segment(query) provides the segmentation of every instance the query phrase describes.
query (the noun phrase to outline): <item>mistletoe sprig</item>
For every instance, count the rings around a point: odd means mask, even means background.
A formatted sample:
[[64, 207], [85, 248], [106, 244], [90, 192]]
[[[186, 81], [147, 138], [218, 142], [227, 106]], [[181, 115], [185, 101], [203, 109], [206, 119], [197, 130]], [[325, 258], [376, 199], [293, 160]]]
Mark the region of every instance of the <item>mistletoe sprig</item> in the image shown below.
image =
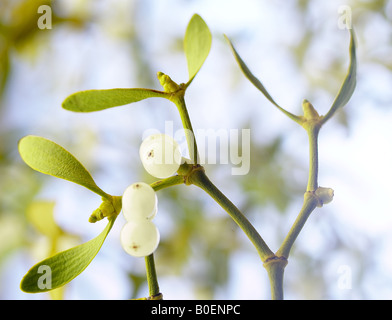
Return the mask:
[[[81, 245], [59, 253], [40, 262], [33, 266], [22, 279], [21, 288], [24, 292], [34, 293], [47, 291], [63, 286], [79, 275], [91, 262], [98, 253], [122, 208], [122, 196], [114, 196], [107, 193], [98, 187], [91, 175], [83, 165], [69, 152], [54, 142], [42, 137], [29, 135], [21, 139], [18, 146], [20, 155], [26, 164], [36, 171], [73, 182], [82, 186], [101, 196], [103, 201], [99, 208], [93, 212], [89, 219], [92, 223], [107, 218], [108, 222], [103, 231], [95, 238]], [[69, 96], [62, 104], [64, 109], [76, 112], [90, 112], [99, 111], [140, 101], [149, 98], [164, 98], [173, 102], [178, 108], [184, 127], [187, 132], [187, 139], [191, 154], [195, 165], [197, 161], [197, 149], [190, 120], [187, 111], [184, 98], [185, 92], [199, 71], [208, 55], [211, 47], [212, 36], [205, 22], [199, 15], [195, 14], [191, 19], [186, 30], [184, 41], [184, 49], [188, 65], [189, 78], [187, 82], [178, 85], [168, 76], [160, 72], [156, 73], [164, 91], [141, 88], [122, 88], [103, 90], [89, 90], [77, 92]], [[151, 186], [154, 191], [187, 181], [186, 177], [193, 167], [185, 164], [178, 170], [180, 174], [154, 182]], [[145, 258], [150, 287], [150, 297], [159, 296], [159, 290], [156, 279], [154, 263], [152, 254]], [[48, 287], [40, 288], [38, 279], [43, 275], [38, 272], [41, 266], [49, 266], [52, 273], [52, 284]]]
[[318, 186], [318, 136], [321, 128], [327, 121], [331, 119], [338, 109], [343, 107], [347, 104], [354, 92], [356, 85], [356, 80], [357, 66], [355, 37], [354, 30], [350, 28], [350, 43], [349, 50], [350, 62], [346, 76], [336, 97], [327, 113], [321, 116], [309, 101], [305, 99], [302, 104], [303, 111], [303, 115], [295, 115], [280, 106], [272, 97], [259, 79], [253, 74], [240, 56], [227, 36], [225, 36], [231, 48], [235, 58], [241, 70], [246, 77], [273, 105], [287, 116], [305, 129], [307, 133], [309, 142], [309, 169], [308, 182], [302, 207], [297, 217], [279, 249], [273, 256], [264, 261], [264, 266], [267, 270], [270, 278], [272, 299], [283, 299], [283, 280], [284, 270], [288, 262], [289, 254], [294, 243], [308, 218], [316, 207], [320, 207], [332, 201], [334, 194], [333, 189]]
[[[162, 98], [170, 100], [177, 108], [184, 128], [191, 159], [180, 163], [175, 140], [162, 140], [171, 145], [176, 159], [163, 169], [153, 164], [155, 154], [165, 149], [162, 145], [156, 144], [155, 137], [143, 142], [140, 153], [143, 165], [149, 173], [161, 179], [146, 187], [143, 183], [132, 184], [122, 196], [114, 196], [107, 193], [97, 186], [91, 175], [75, 157], [59, 145], [42, 137], [28, 136], [21, 139], [19, 143], [19, 151], [23, 160], [34, 170], [73, 182], [82, 186], [101, 196], [103, 201], [100, 207], [90, 216], [89, 221], [94, 222], [107, 218], [108, 222], [103, 231], [95, 238], [81, 245], [59, 253], [38, 263], [29, 270], [22, 280], [21, 285], [22, 290], [28, 292], [41, 292], [61, 287], [79, 275], [91, 262], [98, 253], [119, 214], [123, 210], [126, 220], [132, 224], [124, 228], [133, 230], [133, 235], [121, 235], [122, 243], [128, 253], [138, 256], [145, 255], [147, 279], [149, 287], [149, 299], [161, 299], [153, 253], [159, 241], [159, 234], [151, 221], [156, 213], [156, 200], [150, 200], [149, 209], [145, 208], [136, 214], [132, 210], [147, 199], [155, 199], [154, 192], [177, 184], [193, 185], [199, 187], [215, 200], [230, 216], [243, 231], [255, 247], [270, 277], [272, 298], [283, 299], [283, 276], [291, 248], [311, 213], [317, 207], [321, 207], [333, 199], [333, 189], [318, 186], [318, 135], [321, 127], [334, 115], [337, 110], [347, 104], [354, 91], [356, 82], [356, 60], [354, 32], [350, 30], [350, 65], [345, 79], [331, 107], [325, 116], [320, 116], [310, 102], [303, 100], [303, 115], [295, 115], [278, 105], [259, 80], [255, 77], [234, 48], [233, 44], [226, 38], [243, 73], [257, 89], [261, 91], [268, 100], [287, 116], [305, 129], [309, 138], [309, 176], [302, 208], [278, 251], [274, 253], [248, 219], [210, 180], [199, 162], [197, 145], [185, 100], [185, 93], [204, 63], [210, 51], [212, 38], [209, 28], [201, 17], [196, 14], [191, 19], [185, 32], [184, 47], [189, 76], [187, 82], [178, 84], [167, 75], [161, 72], [156, 73], [163, 90], [139, 88], [122, 88], [102, 90], [89, 90], [77, 92], [69, 96], [62, 104], [64, 109], [75, 112], [92, 112], [129, 104], [150, 98]], [[51, 287], [42, 289], [38, 285], [41, 274], [37, 271], [42, 265], [49, 266], [53, 274]], [[139, 244], [135, 245], [134, 238], [144, 238], [145, 234], [139, 231], [148, 225], [152, 235], [148, 246], [140, 249]], [[124, 199], [126, 194], [133, 197]], [[139, 217], [144, 217], [142, 223]]]

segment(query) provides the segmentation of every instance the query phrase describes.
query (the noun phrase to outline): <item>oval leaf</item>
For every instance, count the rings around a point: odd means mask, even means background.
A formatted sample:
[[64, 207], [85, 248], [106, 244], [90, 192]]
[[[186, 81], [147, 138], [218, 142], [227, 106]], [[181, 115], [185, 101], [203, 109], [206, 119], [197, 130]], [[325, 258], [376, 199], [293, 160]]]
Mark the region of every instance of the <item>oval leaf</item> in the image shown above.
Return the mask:
[[332, 117], [336, 110], [346, 105], [351, 97], [355, 89], [356, 85], [356, 73], [357, 67], [356, 54], [355, 35], [353, 29], [350, 29], [350, 45], [349, 49], [350, 59], [350, 64], [346, 76], [340, 89], [330, 109], [323, 119], [324, 124], [328, 119]]
[[118, 106], [120, 106], [136, 102], [149, 98], [158, 97], [167, 98], [168, 94], [160, 91], [149, 89], [133, 88], [135, 89], [117, 89], [95, 90], [89, 90], [77, 92], [66, 98], [62, 105], [63, 108], [70, 111], [79, 112], [91, 112], [98, 111]]
[[199, 15], [195, 14], [191, 19], [187, 27], [184, 40], [184, 49], [187, 61], [189, 75], [189, 79], [188, 84], [192, 81], [195, 76], [202, 66], [209, 53], [211, 46], [212, 40], [212, 36], [209, 29], [207, 25], [204, 21]]
[[18, 146], [20, 154], [25, 163], [33, 169], [42, 173], [50, 175], [70, 181], [79, 184], [106, 198], [110, 198], [111, 197], [97, 186], [90, 174], [76, 158], [66, 150], [54, 142], [38, 136], [29, 135], [21, 139]]
[[48, 291], [63, 286], [72, 280], [84, 271], [98, 253], [111, 228], [116, 218], [112, 218], [108, 223], [104, 230], [95, 238], [83, 244], [59, 253], [38, 263], [31, 268], [23, 278], [20, 285], [22, 291], [29, 293], [36, 293]]

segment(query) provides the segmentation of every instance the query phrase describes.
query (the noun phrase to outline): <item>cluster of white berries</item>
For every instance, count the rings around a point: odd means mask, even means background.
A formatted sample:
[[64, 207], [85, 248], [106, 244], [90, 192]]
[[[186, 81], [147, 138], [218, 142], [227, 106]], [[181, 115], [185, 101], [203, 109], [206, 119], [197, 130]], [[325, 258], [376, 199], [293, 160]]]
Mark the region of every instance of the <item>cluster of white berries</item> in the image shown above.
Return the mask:
[[[156, 250], [160, 240], [160, 234], [158, 229], [152, 220], [156, 215], [158, 200], [154, 189], [149, 185], [143, 182], [137, 182], [127, 187], [122, 196], [122, 208], [123, 214], [127, 222], [122, 229], [120, 234], [121, 244], [123, 248], [128, 254], [138, 257], [148, 256]], [[179, 145], [172, 137], [164, 134], [156, 134], [150, 136], [144, 140], [140, 147], [140, 157], [144, 167], [148, 173], [158, 178], [166, 178], [174, 174], [178, 169], [181, 163], [182, 158]]]
[[143, 182], [131, 184], [125, 191], [122, 198], [122, 206], [123, 214], [127, 222], [122, 229], [120, 237], [122, 246], [125, 251], [132, 256], [141, 257], [149, 255], [155, 251], [160, 241], [160, 235], [159, 231], [153, 222], [151, 221], [155, 216], [157, 212], [157, 198], [155, 192], [151, 186]]

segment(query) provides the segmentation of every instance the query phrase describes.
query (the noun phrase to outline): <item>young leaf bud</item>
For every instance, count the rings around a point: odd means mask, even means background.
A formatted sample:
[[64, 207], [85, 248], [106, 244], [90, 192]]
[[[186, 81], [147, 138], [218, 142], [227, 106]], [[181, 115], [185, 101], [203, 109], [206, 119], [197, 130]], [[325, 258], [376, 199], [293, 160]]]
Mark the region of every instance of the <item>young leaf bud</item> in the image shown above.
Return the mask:
[[98, 209], [94, 210], [90, 217], [89, 216], [89, 221], [90, 223], [94, 223], [103, 219], [106, 217], [109, 217], [116, 213], [117, 213], [116, 209], [111, 201], [108, 200], [104, 198], [102, 198], [103, 201]]
[[318, 113], [313, 106], [309, 101], [305, 99], [302, 104], [304, 114], [304, 118], [307, 120], [311, 120], [320, 118], [319, 114]]
[[330, 188], [318, 187], [316, 191], [315, 190], [315, 195], [316, 195], [319, 201], [319, 207], [322, 207], [323, 204], [326, 204], [332, 201], [333, 199], [334, 194], [334, 190]]
[[180, 88], [180, 86], [176, 83], [167, 75], [161, 72], [158, 72], [157, 75], [159, 81], [163, 88], [165, 92], [169, 93], [173, 93], [179, 90]]

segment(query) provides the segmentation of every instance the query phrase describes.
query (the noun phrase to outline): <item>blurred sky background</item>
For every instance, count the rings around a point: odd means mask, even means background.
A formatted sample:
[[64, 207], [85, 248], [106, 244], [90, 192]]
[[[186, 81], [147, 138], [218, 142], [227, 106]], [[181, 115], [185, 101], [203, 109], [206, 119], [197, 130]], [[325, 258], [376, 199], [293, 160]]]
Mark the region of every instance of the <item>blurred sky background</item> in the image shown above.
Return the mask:
[[[92, 174], [98, 185], [109, 194], [120, 195], [129, 184], [138, 181], [155, 181], [144, 170], [138, 158], [138, 150], [144, 131], [152, 128], [164, 131], [166, 121], [173, 121], [175, 130], [182, 128], [179, 117], [171, 102], [151, 99], [131, 105], [88, 114], [71, 113], [61, 108], [62, 101], [69, 95], [79, 90], [142, 87], [160, 89], [156, 71], [167, 73], [178, 83], [187, 81], [188, 75], [182, 42], [187, 24], [194, 13], [200, 14], [214, 35], [210, 54], [201, 70], [187, 91], [186, 101], [194, 129], [251, 129], [251, 170], [247, 176], [231, 176], [231, 165], [207, 165], [206, 170], [212, 181], [249, 217], [273, 251], [277, 250], [300, 209], [307, 179], [308, 143], [305, 131], [277, 110], [241, 73], [223, 36], [227, 35], [251, 70], [263, 83], [277, 102], [292, 113], [301, 114], [302, 99], [308, 99], [322, 115], [327, 112], [343, 81], [349, 62], [349, 32], [339, 27], [342, 8], [350, 8], [357, 37], [358, 76], [356, 90], [348, 105], [322, 128], [319, 140], [319, 185], [335, 189], [334, 201], [311, 215], [293, 248], [285, 274], [285, 298], [290, 299], [392, 299], [392, 216], [391, 195], [392, 133], [392, 1], [382, 0], [313, 1], [215, 0], [114, 0], [52, 1], [0, 0], [0, 77], [1, 84], [0, 123], [0, 299], [49, 299], [49, 294], [26, 294], [19, 290], [20, 280], [31, 266], [47, 256], [48, 239], [34, 229], [25, 214], [37, 200], [54, 202], [54, 219], [68, 237], [68, 245], [84, 242], [96, 236], [104, 227], [104, 222], [89, 225], [88, 217], [100, 204], [100, 197], [77, 185], [35, 172], [22, 163], [17, 150], [18, 140], [28, 134], [40, 135], [56, 142], [74, 154]], [[166, 299], [270, 299], [268, 277], [254, 248], [220, 208], [200, 190], [193, 187], [177, 186], [159, 193], [159, 211], [156, 220], [161, 232], [161, 244], [156, 253], [156, 265], [160, 287]], [[149, 295], [145, 280], [144, 260], [131, 257], [121, 250], [118, 234], [125, 220], [120, 216], [99, 253], [87, 269], [65, 288], [64, 299], [125, 299]], [[37, 6], [48, 3], [53, 10], [52, 29], [39, 30]]]

